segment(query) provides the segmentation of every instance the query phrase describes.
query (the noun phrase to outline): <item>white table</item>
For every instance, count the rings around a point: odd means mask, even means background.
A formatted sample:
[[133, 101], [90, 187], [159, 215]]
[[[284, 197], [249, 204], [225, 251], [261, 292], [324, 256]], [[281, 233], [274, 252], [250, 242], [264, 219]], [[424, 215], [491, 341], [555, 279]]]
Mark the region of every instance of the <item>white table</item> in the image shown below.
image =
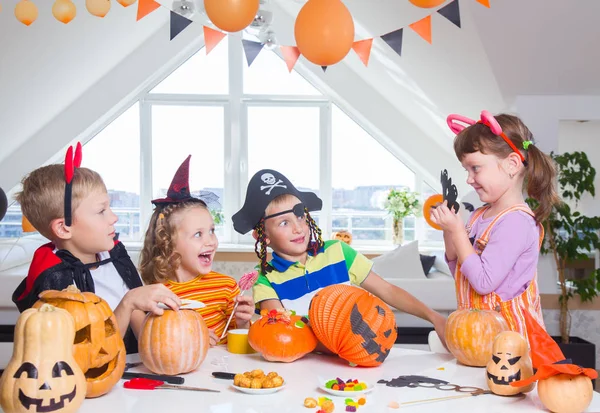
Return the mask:
[[[374, 383], [383, 378], [387, 380], [403, 375], [421, 375], [441, 379], [457, 385], [479, 387], [487, 390], [484, 369], [461, 366], [450, 356], [415, 350], [394, 348], [382, 366], [375, 368], [350, 367], [348, 363], [336, 357], [311, 354], [293, 363], [271, 363], [262, 359], [260, 355], [237, 355], [228, 353], [224, 346], [210, 349], [205, 360], [198, 370], [185, 376], [185, 385], [219, 389], [221, 393], [213, 393], [177, 390], [159, 390], [149, 391], [124, 389], [121, 380], [109, 394], [99, 398], [85, 400], [79, 411], [86, 413], [117, 413], [121, 412], [166, 413], [206, 412], [215, 413], [273, 413], [294, 412], [303, 413], [316, 412], [316, 408], [310, 409], [303, 407], [305, 397], [327, 396], [335, 402], [335, 413], [345, 412], [344, 398], [332, 396], [318, 389], [318, 377], [330, 379], [338, 376], [343, 379], [353, 378]], [[470, 411], [491, 412], [529, 412], [544, 411], [535, 390], [523, 398], [508, 398], [492, 395], [486, 395], [401, 407], [397, 410], [386, 407], [392, 401], [401, 402], [456, 395], [460, 393], [421, 388], [395, 388], [377, 384], [374, 390], [366, 395], [367, 403], [357, 409], [359, 413], [409, 411], [413, 412], [452, 411], [461, 412]], [[287, 383], [283, 390], [269, 395], [248, 395], [239, 392], [232, 387], [232, 381], [212, 378], [211, 372], [216, 371], [243, 372], [258, 368], [279, 373]], [[600, 394], [596, 393], [588, 412], [600, 412]], [[130, 371], [148, 372], [143, 366]], [[136, 361], [140, 359], [135, 354], [127, 361]]]

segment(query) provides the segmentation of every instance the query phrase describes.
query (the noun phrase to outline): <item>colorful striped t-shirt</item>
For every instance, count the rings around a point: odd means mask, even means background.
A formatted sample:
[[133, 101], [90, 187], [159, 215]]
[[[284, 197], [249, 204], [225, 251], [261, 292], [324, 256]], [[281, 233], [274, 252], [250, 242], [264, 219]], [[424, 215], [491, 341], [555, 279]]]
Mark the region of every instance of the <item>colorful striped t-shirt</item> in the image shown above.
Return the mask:
[[[233, 310], [235, 303], [234, 298], [241, 293], [236, 281], [231, 277], [212, 271], [208, 274], [199, 276], [189, 281], [181, 283], [173, 281], [165, 282], [165, 286], [174, 292], [179, 298], [200, 301], [206, 305], [204, 308], [195, 310], [201, 314], [209, 329], [214, 330], [216, 335], [220, 337], [224, 329], [228, 319]], [[235, 316], [229, 325], [228, 330], [236, 328]], [[226, 343], [226, 337], [224, 337], [220, 344]]]
[[284, 307], [289, 310], [293, 310], [302, 315], [308, 314], [309, 305], [316, 292], [325, 287], [335, 284], [351, 284], [359, 286], [366, 278], [371, 270], [372, 262], [347, 244], [338, 240], [325, 241], [324, 247], [314, 256], [309, 252], [305, 265], [284, 259], [273, 252], [273, 258], [270, 262], [274, 270], [267, 274], [261, 274], [253, 288], [253, 295], [255, 303], [271, 299], [279, 299]]

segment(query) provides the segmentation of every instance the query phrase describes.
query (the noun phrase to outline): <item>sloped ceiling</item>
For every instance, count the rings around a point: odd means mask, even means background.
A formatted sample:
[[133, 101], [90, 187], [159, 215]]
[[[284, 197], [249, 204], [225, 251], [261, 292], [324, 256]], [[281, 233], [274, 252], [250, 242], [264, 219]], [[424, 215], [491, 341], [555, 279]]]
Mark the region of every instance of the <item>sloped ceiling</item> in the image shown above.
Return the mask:
[[[345, 0], [356, 22], [356, 39], [376, 37], [368, 69], [352, 52], [342, 62], [328, 69], [326, 74], [313, 65], [300, 61], [299, 70], [311, 80], [322, 85], [363, 115], [394, 144], [435, 177], [442, 166], [456, 171], [460, 169], [451, 152], [452, 136], [445, 125], [446, 114], [457, 113], [475, 116], [484, 108], [494, 112], [510, 110], [516, 96], [526, 94], [600, 94], [598, 75], [600, 49], [592, 47], [600, 36], [600, 27], [592, 20], [600, 13], [600, 2], [593, 0], [527, 0], [493, 1], [490, 10], [473, 0], [460, 0], [462, 28], [457, 27], [437, 13], [432, 14], [433, 44], [428, 44], [409, 28], [405, 29], [402, 57], [395, 54], [378, 36], [409, 25], [434, 11], [416, 8], [406, 0]], [[113, 1], [113, 10], [102, 20], [86, 13], [83, 0], [74, 0], [80, 13], [74, 21], [65, 26], [51, 18], [51, 2], [37, 1], [41, 16], [31, 27], [25, 27], [14, 18], [12, 11], [17, 0], [4, 0], [0, 19], [0, 78], [0, 186], [11, 189], [25, 172], [48, 160], [125, 97], [126, 93], [185, 57], [183, 52], [202, 32], [193, 24], [172, 42], [168, 42], [168, 13], [160, 10], [135, 23], [136, 5], [125, 9]], [[271, 0], [275, 13], [274, 27], [281, 44], [293, 44], [293, 19], [304, 2], [300, 0]], [[84, 114], [80, 105], [98, 105]], [[362, 83], [353, 90], [357, 78]], [[140, 58], [143, 48], [147, 57]]]

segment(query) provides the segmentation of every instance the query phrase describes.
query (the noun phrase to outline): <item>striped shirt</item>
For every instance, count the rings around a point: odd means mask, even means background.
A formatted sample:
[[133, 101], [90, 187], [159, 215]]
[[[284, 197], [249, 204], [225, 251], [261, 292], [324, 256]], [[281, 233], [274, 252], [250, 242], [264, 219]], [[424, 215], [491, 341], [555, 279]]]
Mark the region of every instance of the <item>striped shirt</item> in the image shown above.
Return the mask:
[[279, 299], [286, 309], [293, 310], [298, 314], [306, 315], [311, 301], [316, 292], [325, 287], [335, 284], [351, 284], [359, 286], [366, 278], [371, 270], [372, 262], [347, 244], [338, 240], [325, 241], [324, 247], [315, 255], [309, 252], [305, 265], [298, 262], [292, 262], [285, 259], [273, 252], [273, 258], [270, 263], [274, 270], [267, 274], [261, 274], [253, 288], [253, 296], [255, 303], [271, 299]]
[[[179, 298], [200, 301], [207, 306], [196, 310], [203, 318], [207, 325], [208, 329], [212, 329], [219, 338], [222, 334], [228, 319], [232, 312], [235, 304], [235, 297], [240, 294], [240, 289], [236, 281], [231, 277], [212, 271], [209, 274], [201, 275], [189, 281], [181, 283], [173, 281], [169, 281], [164, 285], [174, 292]], [[227, 330], [236, 328], [236, 321], [234, 316]], [[224, 337], [220, 344], [226, 343], [226, 337]]]

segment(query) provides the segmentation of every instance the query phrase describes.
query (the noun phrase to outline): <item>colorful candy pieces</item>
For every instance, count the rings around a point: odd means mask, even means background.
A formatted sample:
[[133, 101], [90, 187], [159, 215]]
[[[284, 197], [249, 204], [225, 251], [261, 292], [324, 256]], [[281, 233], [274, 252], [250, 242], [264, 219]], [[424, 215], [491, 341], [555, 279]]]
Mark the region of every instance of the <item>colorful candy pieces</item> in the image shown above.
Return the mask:
[[366, 403], [366, 399], [364, 397], [360, 397], [357, 402], [350, 398], [346, 398], [345, 401], [346, 409], [344, 409], [348, 412], [356, 412], [359, 406], [363, 405]]
[[356, 379], [350, 379], [345, 382], [338, 377], [337, 379], [327, 381], [325, 386], [330, 389], [340, 391], [361, 391], [366, 390], [368, 386], [364, 382], [360, 382]]

